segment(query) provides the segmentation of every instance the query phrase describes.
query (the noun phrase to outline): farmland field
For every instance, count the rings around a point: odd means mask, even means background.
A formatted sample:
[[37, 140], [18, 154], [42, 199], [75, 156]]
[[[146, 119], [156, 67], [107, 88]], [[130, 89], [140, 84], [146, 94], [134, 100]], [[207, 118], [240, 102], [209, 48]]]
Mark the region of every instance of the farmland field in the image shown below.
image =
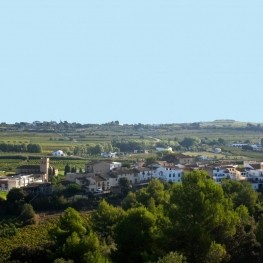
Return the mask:
[[[24, 152], [20, 153], [4, 152], [0, 152], [0, 176], [12, 172], [14, 173], [17, 166], [25, 164], [38, 164], [41, 156], [49, 156], [51, 165], [62, 171], [67, 163], [83, 169], [86, 163], [99, 159], [101, 155], [91, 155], [85, 153], [87, 147], [93, 147], [99, 144], [105, 147], [115, 141], [123, 142], [128, 141], [135, 141], [142, 144], [150, 152], [154, 152], [156, 143], [171, 144], [176, 145], [186, 137], [196, 137], [203, 141], [211, 141], [220, 139], [224, 140], [225, 144], [222, 148], [224, 153], [217, 155], [207, 152], [198, 152], [194, 151], [188, 154], [195, 155], [205, 155], [209, 157], [215, 157], [219, 159], [231, 158], [235, 160], [251, 159], [261, 161], [263, 161], [263, 152], [258, 152], [244, 151], [228, 146], [232, 143], [243, 143], [246, 141], [256, 144], [260, 143], [263, 136], [263, 129], [260, 124], [253, 124], [225, 120], [221, 121], [206, 122], [187, 124], [171, 124], [149, 125], [138, 124], [132, 125], [100, 125], [92, 124], [83, 126], [79, 125], [78, 128], [71, 128], [68, 122], [66, 127], [59, 124], [54, 128], [50, 129], [33, 127], [29, 128], [19, 125], [13, 126], [0, 127], [0, 143], [13, 144], [39, 144], [42, 149], [42, 153], [28, 153]], [[140, 160], [150, 155], [129, 153], [131, 154], [121, 157], [121, 160]], [[69, 157], [53, 158], [50, 153], [57, 150], [61, 150], [68, 154]], [[77, 148], [84, 149], [75, 153]]]

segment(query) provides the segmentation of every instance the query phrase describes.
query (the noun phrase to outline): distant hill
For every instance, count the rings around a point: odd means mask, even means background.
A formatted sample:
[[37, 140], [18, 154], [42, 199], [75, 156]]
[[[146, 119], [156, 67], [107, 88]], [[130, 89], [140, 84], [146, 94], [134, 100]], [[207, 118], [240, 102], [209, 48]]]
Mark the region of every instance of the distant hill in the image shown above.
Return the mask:
[[214, 122], [237, 122], [235, 120], [227, 119], [221, 119], [217, 120], [214, 120]]

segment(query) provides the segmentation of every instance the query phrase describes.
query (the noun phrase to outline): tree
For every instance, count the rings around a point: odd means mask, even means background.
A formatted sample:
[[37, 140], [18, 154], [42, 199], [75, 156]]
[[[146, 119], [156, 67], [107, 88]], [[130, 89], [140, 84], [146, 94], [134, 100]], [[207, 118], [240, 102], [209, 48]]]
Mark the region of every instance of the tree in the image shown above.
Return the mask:
[[66, 260], [62, 258], [60, 258], [56, 259], [53, 263], [74, 263], [74, 261], [72, 260]]
[[216, 184], [212, 179], [208, 178], [206, 173], [201, 171], [195, 171], [188, 173], [186, 173], [182, 179], [182, 184], [174, 185], [171, 196], [171, 202], [170, 219], [173, 225], [170, 232], [173, 250], [178, 250], [182, 252], [186, 255], [189, 262], [204, 262], [213, 241], [220, 244], [228, 238], [236, 233], [236, 225], [238, 221], [238, 215], [233, 209], [231, 201], [225, 197], [221, 186]]
[[104, 150], [103, 146], [101, 144], [97, 144], [97, 145], [93, 147], [90, 149], [90, 153], [93, 155], [97, 155], [101, 154]]
[[20, 216], [23, 221], [25, 225], [35, 224], [36, 222], [36, 217], [35, 212], [31, 204], [27, 204], [27, 203], [23, 205], [21, 214]]
[[186, 137], [180, 142], [181, 146], [182, 146], [186, 148], [194, 147], [195, 146], [201, 143], [201, 140], [197, 137]]
[[76, 170], [76, 166], [72, 166], [74, 167], [71, 167], [71, 171], [69, 172], [73, 173], [76, 173], [77, 169]]
[[219, 145], [225, 145], [225, 140], [221, 138], [218, 138], [218, 141]]
[[115, 228], [114, 234], [117, 250], [113, 252], [112, 256], [115, 262], [138, 263], [142, 263], [150, 260], [154, 251], [152, 249], [155, 233], [155, 227], [156, 219], [154, 215], [145, 208], [140, 207], [130, 209], [122, 220], [118, 222]]
[[22, 189], [23, 188], [12, 188], [8, 193], [6, 199], [6, 204], [5, 206], [8, 213], [15, 215], [19, 215], [21, 212], [22, 207], [25, 202], [26, 194]]
[[96, 212], [92, 214], [92, 220], [95, 231], [98, 232], [101, 237], [104, 238], [112, 237], [113, 235], [113, 229], [116, 223], [120, 221], [126, 213], [120, 208], [113, 207], [113, 206], [109, 204], [103, 199], [99, 204], [98, 208]]
[[22, 188], [12, 188], [8, 193], [6, 199], [8, 203], [24, 202], [26, 195]]
[[50, 231], [50, 234], [52, 238], [55, 242], [57, 246], [61, 249], [61, 248], [66, 241], [68, 237], [70, 237], [74, 231], [79, 237], [81, 237], [85, 235], [87, 231], [85, 227], [82, 219], [79, 214], [75, 209], [71, 208], [67, 208], [64, 212], [64, 214], [60, 216], [59, 222], [58, 223], [56, 227]]
[[227, 197], [231, 198], [234, 204], [234, 208], [236, 208], [241, 205], [245, 205], [247, 208], [250, 214], [254, 214], [258, 199], [258, 194], [251, 186], [251, 184], [246, 181], [242, 182], [237, 181], [233, 180], [223, 180], [222, 185], [224, 192]]
[[27, 147], [27, 152], [32, 153], [40, 153], [42, 152], [42, 148], [41, 145], [37, 144], [28, 144]]
[[151, 156], [153, 157], [149, 157], [145, 159], [145, 166], [147, 167], [151, 165], [156, 163], [157, 161], [157, 157], [155, 156]]
[[123, 195], [127, 195], [131, 187], [129, 180], [125, 177], [123, 177], [119, 179], [119, 185], [121, 189], [121, 191]]
[[243, 145], [242, 148], [242, 150], [249, 151], [253, 151], [253, 147], [249, 145]]
[[57, 227], [56, 227], [50, 231], [50, 235], [55, 243], [56, 251], [56, 258], [62, 258], [68, 260], [70, 259], [80, 263], [89, 263], [87, 262], [95, 263], [102, 262], [103, 258], [100, 249], [100, 243], [98, 238], [96, 234], [92, 232], [89, 226], [86, 228], [82, 219], [78, 212], [72, 208], [68, 208], [60, 218]]
[[218, 244], [213, 241], [210, 246], [210, 247], [206, 256], [205, 263], [219, 263], [226, 259], [227, 259], [227, 253], [225, 247], [220, 244]]
[[81, 187], [80, 185], [75, 183], [73, 183], [69, 184], [64, 190], [64, 194], [66, 198], [67, 196], [67, 198], [75, 195], [81, 192]]
[[178, 252], [170, 252], [162, 258], [161, 258], [155, 263], [186, 263], [186, 260], [184, 256], [179, 254]]
[[[14, 248], [12, 251], [8, 262], [27, 263], [35, 263], [33, 262], [44, 263], [51, 262], [51, 253], [48, 247], [43, 246], [39, 247], [40, 246], [35, 247], [31, 247], [26, 245], [21, 245], [21, 246]], [[73, 263], [73, 262], [64, 261], [60, 261], [60, 263], [64, 262]]]
[[231, 236], [226, 243], [226, 249], [231, 252], [231, 257], [229, 261], [231, 263], [247, 263], [245, 262], [255, 263], [262, 262], [262, 249], [261, 244], [257, 241], [255, 233], [255, 224], [254, 219], [249, 216], [248, 209], [242, 205], [236, 209], [240, 219], [237, 224], [236, 231], [235, 235]]
[[67, 163], [64, 169], [64, 175], [65, 175], [71, 171], [69, 164], [70, 163]]
[[130, 191], [127, 195], [123, 200], [122, 203], [122, 207], [123, 209], [128, 210], [128, 209], [141, 206], [137, 200], [137, 198], [136, 193]]

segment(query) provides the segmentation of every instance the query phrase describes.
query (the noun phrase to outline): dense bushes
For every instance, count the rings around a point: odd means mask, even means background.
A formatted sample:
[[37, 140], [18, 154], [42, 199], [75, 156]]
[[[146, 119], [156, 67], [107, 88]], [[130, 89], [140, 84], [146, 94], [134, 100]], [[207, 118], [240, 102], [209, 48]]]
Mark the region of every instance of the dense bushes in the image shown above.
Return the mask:
[[[66, 209], [57, 222], [47, 228], [42, 242], [29, 243], [27, 239], [22, 250], [21, 244], [8, 251], [5, 257], [7, 259], [9, 255], [18, 262], [34, 262], [36, 255], [42, 256], [43, 251], [47, 251], [46, 263], [58, 262], [101, 263], [99, 262], [156, 263], [166, 262], [213, 263], [227, 262], [232, 263], [243, 263], [247, 262], [254, 263], [262, 262], [263, 228], [263, 218], [260, 214], [261, 208], [260, 196], [249, 189], [247, 184], [229, 181], [222, 186], [215, 183], [212, 179], [208, 178], [206, 173], [199, 171], [195, 171], [185, 174], [180, 184], [164, 184], [157, 180], [152, 180], [147, 187], [134, 192], [129, 192], [123, 203], [123, 207], [115, 207], [104, 200], [101, 201], [97, 210], [89, 215], [82, 216], [72, 208]], [[32, 232], [27, 232], [34, 240], [37, 233], [32, 226]], [[17, 193], [12, 199], [16, 202], [24, 198]], [[16, 236], [18, 237], [23, 230], [19, 230]], [[2, 251], [0, 243], [0, 256]], [[10, 240], [14, 240], [11, 235]]]
[[34, 153], [41, 153], [42, 151], [42, 149], [40, 145], [38, 144], [16, 144], [4, 143], [0, 143], [0, 151], [3, 152], [14, 152], [19, 153], [23, 152]]

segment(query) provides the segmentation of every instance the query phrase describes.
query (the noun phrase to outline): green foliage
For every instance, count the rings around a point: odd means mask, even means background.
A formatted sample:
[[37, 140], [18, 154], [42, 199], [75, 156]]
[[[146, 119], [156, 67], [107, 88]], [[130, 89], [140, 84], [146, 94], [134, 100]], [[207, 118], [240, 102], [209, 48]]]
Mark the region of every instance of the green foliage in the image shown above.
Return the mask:
[[109, 204], [103, 199], [99, 204], [98, 208], [96, 212], [92, 214], [92, 221], [94, 229], [101, 237], [105, 239], [113, 236], [113, 229], [116, 223], [117, 223], [124, 217], [125, 213], [121, 208], [118, 208], [113, 206]]
[[152, 157], [147, 157], [145, 160], [145, 165], [146, 167], [151, 165], [157, 163], [157, 156], [150, 156]]
[[[50, 223], [39, 221], [39, 225], [26, 226], [21, 228], [9, 221], [0, 221], [0, 262], [11, 260], [19, 262], [36, 262], [36, 258], [39, 257], [39, 262], [51, 263], [56, 262], [76, 262], [83, 263], [94, 262], [98, 263], [107, 262], [131, 262], [180, 263], [184, 262], [195, 263], [228, 263], [262, 262], [263, 220], [259, 215], [257, 225], [251, 209], [260, 205], [255, 195], [247, 185], [224, 182], [223, 187], [212, 180], [205, 172], [194, 171], [183, 175], [181, 184], [165, 184], [157, 180], [152, 180], [148, 186], [136, 191], [130, 191], [122, 203], [123, 208], [115, 207], [104, 200], [100, 202], [97, 210], [88, 214], [82, 215], [72, 208], [67, 208], [61, 216]], [[24, 193], [16, 190], [11, 192], [6, 203], [10, 204], [19, 204], [24, 211], [16, 218], [27, 220], [35, 216], [29, 204], [24, 204], [29, 197], [25, 197]], [[55, 204], [55, 200], [63, 196], [55, 194], [54, 196], [49, 196], [50, 200], [46, 207]], [[36, 206], [45, 207], [42, 202]], [[38, 199], [32, 200], [32, 204]]]
[[160, 181], [156, 179], [154, 179], [150, 181], [148, 186], [139, 190], [134, 193], [129, 193], [125, 199], [124, 199], [122, 204], [124, 209], [126, 209], [134, 207], [143, 206], [148, 207], [149, 203], [153, 201], [150, 201], [151, 197], [157, 206], [161, 204], [163, 205], [169, 202], [169, 192], [165, 190], [164, 184]]
[[56, 228], [52, 229], [50, 232], [52, 238], [56, 243], [59, 246], [63, 245], [67, 239], [67, 238], [71, 236], [74, 232], [81, 237], [82, 236], [87, 232], [86, 228], [83, 225], [83, 221], [79, 214], [75, 209], [71, 208], [67, 208], [64, 212], [64, 214], [60, 216], [60, 218]]
[[181, 146], [182, 146], [186, 148], [194, 147], [195, 146], [200, 144], [201, 142], [201, 140], [197, 137], [186, 137], [180, 142]]
[[40, 153], [42, 152], [42, 148], [40, 144], [28, 144], [27, 147], [27, 152], [32, 153]]
[[35, 212], [31, 204], [26, 203], [26, 204], [23, 205], [22, 210], [20, 216], [20, 217], [23, 221], [25, 225], [31, 224], [35, 224], [36, 222], [36, 220], [35, 216], [36, 218]]
[[56, 259], [53, 263], [74, 263], [74, 261], [72, 260], [66, 260], [62, 258], [60, 258]]
[[68, 208], [60, 218], [58, 223], [56, 227], [50, 231], [51, 237], [55, 243], [56, 249], [56, 257], [62, 257], [66, 259], [72, 259], [77, 262], [81, 263], [92, 262], [102, 262], [103, 257], [100, 251], [100, 243], [97, 235], [90, 230], [85, 227], [84, 222], [80, 215], [77, 211], [72, 208]]
[[101, 154], [104, 150], [103, 145], [99, 144], [98, 144], [93, 147], [91, 147], [87, 148], [87, 153], [93, 155], [97, 155]]
[[247, 263], [245, 262], [255, 263], [262, 262], [262, 248], [261, 244], [257, 241], [255, 233], [255, 226], [253, 220], [252, 220], [247, 224], [243, 223], [239, 223], [236, 228], [236, 232], [235, 235], [231, 236], [227, 242], [225, 243], [227, 251], [231, 252], [231, 256], [230, 263]]
[[225, 260], [227, 259], [227, 253], [225, 247], [220, 244], [218, 244], [213, 241], [210, 246], [210, 247], [206, 256], [205, 263], [220, 263]]
[[137, 208], [131, 208], [120, 222], [117, 223], [115, 230], [115, 240], [117, 248], [113, 255], [114, 262], [125, 262], [129, 263], [137, 262], [139, 263], [151, 259], [152, 253], [155, 251], [152, 251], [152, 245], [154, 241], [155, 234], [156, 228], [156, 219], [154, 215], [145, 208], [141, 207]]
[[[0, 238], [0, 262], [7, 262], [7, 260], [14, 251], [19, 251], [19, 248], [22, 246], [29, 248], [33, 251], [34, 249], [39, 250], [37, 249], [43, 250], [47, 255], [48, 251], [47, 247], [51, 246], [48, 233], [51, 227], [52, 229], [56, 223], [55, 217], [50, 219], [45, 221], [46, 222], [41, 222], [37, 225], [32, 225], [26, 226], [22, 228], [17, 228], [16, 235], [9, 236]], [[39, 261], [30, 261], [33, 262], [41, 262]], [[17, 261], [20, 258], [16, 258]], [[45, 263], [49, 263], [48, 261]]]
[[112, 143], [113, 147], [119, 148], [121, 152], [134, 152], [136, 150], [145, 150], [146, 146], [146, 142], [142, 140], [141, 141], [137, 140], [127, 140], [129, 141], [123, 140], [119, 141], [117, 140], [113, 140]]
[[36, 262], [40, 263], [44, 263], [51, 262], [51, 252], [47, 246], [41, 246], [31, 247], [27, 245], [22, 245], [12, 250], [10, 257], [10, 261], [13, 262], [17, 262], [32, 263]]
[[65, 166], [64, 171], [64, 175], [65, 175], [71, 171], [69, 164], [67, 163]]
[[208, 253], [212, 241], [222, 242], [236, 233], [236, 224], [239, 220], [237, 213], [233, 210], [231, 201], [225, 198], [222, 187], [214, 183], [213, 179], [207, 179], [207, 175], [203, 172], [199, 171], [194, 171], [184, 175], [181, 185], [175, 185], [172, 191], [171, 201], [175, 206], [171, 211], [171, 220], [173, 224], [173, 228], [172, 233], [176, 233], [171, 238], [176, 246], [175, 248], [180, 250], [186, 255], [189, 262], [204, 262], [206, 254]]
[[15, 224], [8, 220], [7, 221], [3, 220], [1, 221], [0, 222], [0, 237], [8, 237], [15, 236], [17, 234], [18, 230]]
[[261, 215], [259, 219], [257, 224], [256, 233], [257, 239], [261, 244], [263, 247], [263, 215]]
[[235, 208], [241, 205], [245, 205], [248, 209], [249, 213], [252, 214], [255, 212], [256, 206], [258, 199], [258, 193], [252, 188], [251, 184], [245, 181], [244, 182], [240, 182], [233, 180], [224, 180], [222, 183], [222, 187], [227, 197], [231, 198], [232, 202], [233, 200], [234, 206]]
[[125, 177], [121, 177], [123, 178], [120, 178], [118, 182], [121, 189], [121, 193], [124, 195], [128, 195], [127, 194], [129, 191], [131, 187], [129, 180]]
[[5, 208], [6, 206], [6, 212], [12, 215], [19, 215], [21, 212], [22, 207], [25, 202], [26, 194], [23, 190], [22, 188], [12, 188], [8, 193], [6, 199], [6, 203]]
[[75, 195], [81, 193], [81, 187], [80, 185], [75, 183], [70, 183], [72, 184], [67, 185], [63, 192], [65, 197], [70, 197]]
[[26, 195], [22, 188], [14, 188], [10, 190], [7, 195], [7, 202], [9, 203], [24, 202], [24, 200], [26, 196]]
[[187, 262], [184, 256], [179, 254], [178, 252], [169, 252], [168, 254], [158, 260], [156, 263], [185, 263]]

